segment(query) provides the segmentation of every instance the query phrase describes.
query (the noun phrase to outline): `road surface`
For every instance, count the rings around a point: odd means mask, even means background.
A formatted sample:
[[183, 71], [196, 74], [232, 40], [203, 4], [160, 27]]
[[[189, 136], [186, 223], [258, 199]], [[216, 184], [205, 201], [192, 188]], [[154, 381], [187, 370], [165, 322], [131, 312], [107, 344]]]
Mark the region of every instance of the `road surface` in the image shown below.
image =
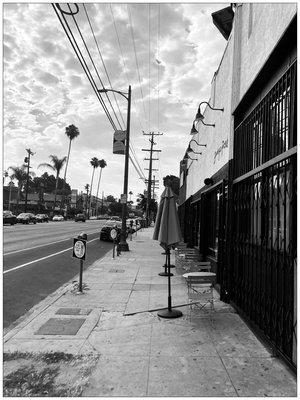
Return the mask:
[[79, 260], [72, 258], [72, 252], [73, 238], [83, 231], [88, 235], [86, 260], [84, 264], [84, 270], [96, 260], [104, 256], [107, 252], [112, 250], [112, 243], [99, 241], [99, 231], [106, 221], [92, 220], [84, 223], [71, 221], [54, 222], [25, 225], [19, 224], [12, 226], [4, 226], [3, 233], [3, 315], [3, 326], [5, 330], [31, 308], [72, 278], [78, 282]]

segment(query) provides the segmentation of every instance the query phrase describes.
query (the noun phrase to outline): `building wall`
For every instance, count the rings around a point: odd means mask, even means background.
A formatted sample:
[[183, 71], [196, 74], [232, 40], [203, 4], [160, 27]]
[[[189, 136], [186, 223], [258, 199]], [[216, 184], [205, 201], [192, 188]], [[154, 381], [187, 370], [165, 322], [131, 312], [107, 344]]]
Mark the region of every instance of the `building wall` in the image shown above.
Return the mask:
[[193, 158], [198, 157], [198, 161], [188, 160], [189, 173], [187, 177], [186, 192], [186, 199], [204, 186], [204, 179], [212, 176], [224, 166], [228, 162], [229, 156], [229, 144], [231, 127], [232, 123], [231, 102], [232, 71], [233, 53], [233, 42], [230, 38], [219, 66], [212, 80], [210, 99], [201, 99], [201, 101], [208, 101], [213, 108], [224, 108], [224, 112], [211, 110], [206, 104], [202, 104], [201, 111], [204, 116], [204, 122], [208, 124], [215, 124], [216, 127], [206, 126], [199, 122], [196, 126], [199, 132], [191, 138], [195, 139], [199, 143], [208, 145], [205, 147], [199, 147], [194, 142], [190, 145], [196, 152], [202, 152], [202, 155], [189, 154]]
[[296, 13], [297, 9], [297, 3], [245, 3], [238, 7], [239, 14], [240, 48], [240, 70], [239, 68], [240, 78], [239, 92], [235, 97], [235, 105], [237, 105], [248, 89], [263, 66]]
[[190, 153], [190, 157], [199, 159], [198, 161], [188, 160], [188, 174], [186, 180], [186, 199], [204, 187], [204, 179], [212, 176], [226, 164], [233, 156], [233, 112], [263, 66], [297, 11], [297, 3], [242, 3], [236, 7], [232, 31], [218, 69], [212, 79], [210, 99], [198, 99], [201, 101], [208, 101], [215, 108], [224, 108], [224, 112], [212, 110], [204, 104], [200, 108], [205, 117], [204, 123], [215, 124], [215, 127], [204, 126], [200, 121], [196, 126], [199, 132], [190, 138], [202, 144], [206, 144], [207, 148], [198, 146], [193, 141], [192, 148], [198, 152], [202, 152], [202, 156]]

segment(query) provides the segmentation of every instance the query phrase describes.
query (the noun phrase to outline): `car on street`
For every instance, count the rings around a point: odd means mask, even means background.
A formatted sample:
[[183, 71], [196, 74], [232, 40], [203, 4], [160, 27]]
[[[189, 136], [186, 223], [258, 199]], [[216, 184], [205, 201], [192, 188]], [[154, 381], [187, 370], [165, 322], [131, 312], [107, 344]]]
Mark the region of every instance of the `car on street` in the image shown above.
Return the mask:
[[52, 219], [52, 221], [64, 221], [64, 217], [61, 215], [55, 215]]
[[3, 225], [6, 224], [8, 224], [13, 225], [17, 223], [17, 218], [11, 211], [5, 210], [7, 211], [3, 211]]
[[110, 219], [108, 220], [113, 221], [122, 221], [121, 217], [117, 216], [112, 216], [108, 218]]
[[101, 228], [100, 235], [100, 240], [107, 241], [113, 241], [113, 240], [110, 235], [110, 233], [112, 229], [116, 229], [117, 233], [117, 237], [116, 240], [118, 243], [120, 239], [121, 229], [122, 223], [119, 221], [110, 220], [106, 222], [106, 224]]
[[34, 214], [32, 213], [20, 213], [17, 217], [17, 221], [18, 223], [29, 224], [31, 222], [35, 224], [36, 224], [36, 218]]
[[82, 213], [80, 213], [76, 215], [75, 218], [75, 222], [80, 222], [78, 221], [86, 222], [86, 218], [84, 214]]
[[37, 214], [36, 217], [36, 221], [39, 222], [49, 222], [49, 216], [46, 214]]

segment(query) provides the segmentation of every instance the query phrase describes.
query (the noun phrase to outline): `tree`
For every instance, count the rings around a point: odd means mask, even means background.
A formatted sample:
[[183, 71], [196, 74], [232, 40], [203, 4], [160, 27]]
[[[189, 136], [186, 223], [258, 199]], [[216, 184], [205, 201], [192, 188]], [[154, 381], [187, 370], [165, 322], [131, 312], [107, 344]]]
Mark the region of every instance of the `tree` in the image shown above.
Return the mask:
[[93, 167], [92, 174], [90, 189], [90, 199], [88, 212], [88, 216], [89, 218], [90, 213], [92, 197], [92, 190], [94, 174], [96, 167], [97, 169], [99, 165], [99, 161], [98, 158], [94, 157], [93, 157], [90, 162], [91, 166]]
[[122, 204], [119, 202], [115, 202], [117, 201], [110, 203], [108, 207], [109, 210], [111, 214], [115, 215], [119, 215], [119, 217], [122, 213]]
[[110, 203], [112, 203], [116, 202], [116, 199], [113, 197], [115, 196], [109, 195], [106, 197], [106, 201]]
[[106, 167], [107, 165], [106, 161], [103, 159], [99, 160], [98, 161], [98, 165], [100, 168], [99, 178], [98, 181], [96, 197], [96, 215], [98, 218], [98, 210], [97, 205], [98, 199], [99, 187], [101, 179], [102, 173], [102, 169]]
[[179, 196], [180, 180], [179, 178], [173, 175], [168, 175], [163, 178], [163, 182], [164, 186], [168, 186], [171, 187], [172, 191], [178, 196]]
[[54, 213], [56, 202], [58, 185], [59, 175], [67, 159], [67, 157], [66, 156], [61, 159], [60, 159], [55, 155], [50, 155], [49, 157], [52, 164], [47, 163], [43, 163], [38, 166], [38, 168], [42, 167], [46, 167], [52, 169], [56, 174], [55, 194], [54, 200], [53, 211]]
[[[142, 210], [140, 211], [146, 212], [147, 206], [147, 197], [143, 194], [139, 194], [137, 200], [137, 209]], [[150, 199], [149, 204], [149, 213], [152, 212], [155, 214], [157, 213], [157, 204], [156, 200], [152, 199]]]
[[[14, 167], [12, 166], [8, 168], [12, 170], [11, 179], [14, 180], [14, 179], [18, 181], [18, 186], [17, 203], [17, 207], [18, 207], [20, 199], [21, 192], [25, 183], [27, 179], [27, 173], [24, 167], [25, 166], [18, 167]], [[34, 174], [31, 172], [29, 172], [30, 175]]]
[[[65, 169], [64, 174], [64, 182], [66, 181], [66, 177], [69, 160], [71, 147], [71, 144], [74, 139], [79, 136], [80, 133], [78, 129], [75, 125], [72, 124], [65, 128], [65, 133], [69, 139], [69, 144], [67, 157]], [[63, 201], [61, 204], [61, 208], [62, 208], [64, 200], [64, 198], [63, 197]], [[63, 191], [65, 188], [65, 182], [63, 185]]]

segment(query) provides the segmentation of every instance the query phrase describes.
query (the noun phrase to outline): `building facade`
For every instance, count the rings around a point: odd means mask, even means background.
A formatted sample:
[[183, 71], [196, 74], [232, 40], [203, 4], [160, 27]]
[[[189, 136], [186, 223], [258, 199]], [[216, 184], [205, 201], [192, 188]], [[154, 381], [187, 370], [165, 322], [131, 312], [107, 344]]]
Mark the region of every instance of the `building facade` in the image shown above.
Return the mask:
[[232, 302], [251, 324], [292, 367], [296, 367], [296, 152], [296, 113], [297, 5], [293, 3], [238, 3], [233, 7], [227, 7], [213, 14], [213, 21], [228, 42], [218, 69], [212, 79], [209, 103], [202, 107], [204, 119], [197, 121], [190, 145], [195, 153], [186, 152], [180, 164], [180, 219], [185, 241], [192, 247], [197, 247], [203, 260], [210, 260], [216, 273], [221, 299]]

